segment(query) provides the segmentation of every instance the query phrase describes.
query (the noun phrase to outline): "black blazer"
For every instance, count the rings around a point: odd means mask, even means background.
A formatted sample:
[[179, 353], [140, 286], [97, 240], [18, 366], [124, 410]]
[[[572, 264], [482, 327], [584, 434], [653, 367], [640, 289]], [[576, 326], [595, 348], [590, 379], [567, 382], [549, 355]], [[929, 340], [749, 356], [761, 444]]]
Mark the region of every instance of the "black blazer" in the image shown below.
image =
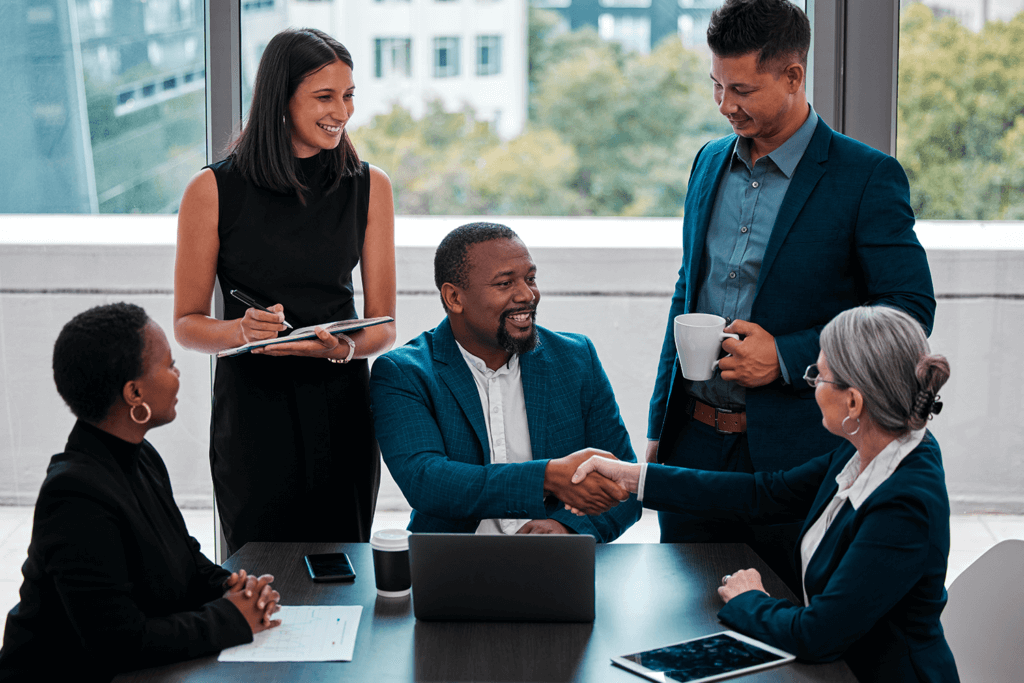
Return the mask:
[[74, 680], [110, 680], [114, 673], [207, 655], [252, 640], [252, 633], [244, 617], [223, 595], [228, 572], [206, 558], [188, 531], [173, 498], [167, 470], [156, 450], [146, 441], [135, 448], [83, 422], [77, 422], [63, 452], [52, 457], [35, 508], [32, 537], [24, 566], [20, 602], [8, 615], [0, 661], [0, 681], [51, 680], [71, 674]]

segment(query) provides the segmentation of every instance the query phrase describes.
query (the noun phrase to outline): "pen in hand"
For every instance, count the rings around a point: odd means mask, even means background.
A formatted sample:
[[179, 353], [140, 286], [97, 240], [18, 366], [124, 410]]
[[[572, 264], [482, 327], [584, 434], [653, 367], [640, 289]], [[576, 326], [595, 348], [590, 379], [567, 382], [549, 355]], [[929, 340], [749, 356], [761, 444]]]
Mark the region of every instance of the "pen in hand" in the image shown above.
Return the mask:
[[[250, 307], [266, 312], [270, 312], [267, 307], [259, 303], [247, 294], [237, 289], [230, 290], [230, 295]], [[295, 328], [285, 320], [283, 323], [286, 328], [290, 330]]]

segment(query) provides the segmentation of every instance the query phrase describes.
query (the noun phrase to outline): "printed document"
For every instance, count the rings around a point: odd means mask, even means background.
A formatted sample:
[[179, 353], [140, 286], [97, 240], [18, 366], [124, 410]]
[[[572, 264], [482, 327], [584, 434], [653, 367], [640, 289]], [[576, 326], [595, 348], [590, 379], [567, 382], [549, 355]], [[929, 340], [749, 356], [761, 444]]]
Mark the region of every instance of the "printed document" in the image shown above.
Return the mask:
[[223, 650], [218, 657], [219, 662], [287, 662], [352, 661], [355, 641], [363, 606], [283, 606], [273, 617], [282, 619], [282, 625], [255, 634], [253, 642]]

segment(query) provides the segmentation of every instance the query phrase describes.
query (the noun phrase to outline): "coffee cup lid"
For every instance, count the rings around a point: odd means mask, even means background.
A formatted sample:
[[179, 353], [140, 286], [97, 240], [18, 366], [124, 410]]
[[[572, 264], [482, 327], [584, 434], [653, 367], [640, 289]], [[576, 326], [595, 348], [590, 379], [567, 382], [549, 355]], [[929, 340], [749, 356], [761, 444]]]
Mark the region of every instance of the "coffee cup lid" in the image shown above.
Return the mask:
[[372, 547], [382, 550], [404, 550], [408, 548], [408, 539], [411, 534], [410, 531], [402, 529], [386, 529], [375, 532], [371, 538], [370, 542]]

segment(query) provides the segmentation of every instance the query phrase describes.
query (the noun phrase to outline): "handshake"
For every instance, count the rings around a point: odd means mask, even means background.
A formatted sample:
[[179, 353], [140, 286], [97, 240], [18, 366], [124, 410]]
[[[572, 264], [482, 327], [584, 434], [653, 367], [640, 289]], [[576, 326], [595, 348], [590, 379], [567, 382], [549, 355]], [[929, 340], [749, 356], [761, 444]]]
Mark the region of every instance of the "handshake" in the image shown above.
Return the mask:
[[578, 515], [594, 515], [603, 513], [627, 499], [630, 493], [636, 493], [639, 480], [640, 465], [621, 461], [609, 452], [593, 448], [585, 448], [562, 458], [549, 460], [545, 470], [544, 495], [554, 495], [571, 511]]

